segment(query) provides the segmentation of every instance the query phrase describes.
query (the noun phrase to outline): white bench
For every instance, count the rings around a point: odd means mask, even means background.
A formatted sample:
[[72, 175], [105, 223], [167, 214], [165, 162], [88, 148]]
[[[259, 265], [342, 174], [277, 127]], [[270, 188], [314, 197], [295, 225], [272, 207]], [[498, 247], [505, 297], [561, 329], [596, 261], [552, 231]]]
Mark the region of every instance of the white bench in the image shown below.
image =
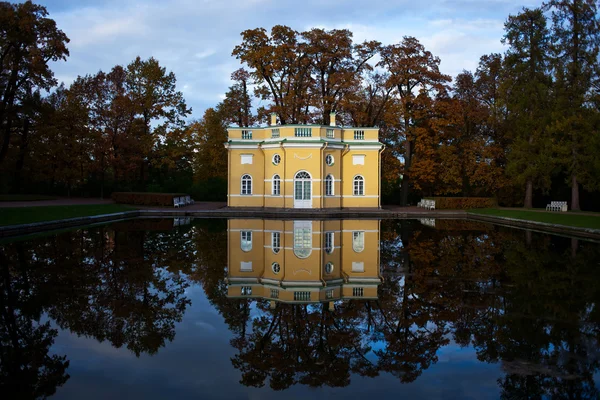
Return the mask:
[[551, 201], [551, 203], [546, 206], [546, 211], [555, 211], [566, 212], [568, 209], [567, 202], [565, 201]]
[[194, 204], [194, 200], [188, 195], [184, 196], [173, 197], [173, 206], [176, 208], [183, 207], [188, 205], [192, 205]]
[[435, 210], [435, 200], [430, 200], [422, 199], [417, 205], [417, 207], [421, 207], [430, 210]]
[[185, 205], [185, 202], [182, 197], [173, 197], [173, 205], [176, 209], [177, 208], [181, 207]]
[[435, 228], [435, 219], [429, 218], [425, 219], [419, 219], [420, 223], [426, 226], [432, 227]]

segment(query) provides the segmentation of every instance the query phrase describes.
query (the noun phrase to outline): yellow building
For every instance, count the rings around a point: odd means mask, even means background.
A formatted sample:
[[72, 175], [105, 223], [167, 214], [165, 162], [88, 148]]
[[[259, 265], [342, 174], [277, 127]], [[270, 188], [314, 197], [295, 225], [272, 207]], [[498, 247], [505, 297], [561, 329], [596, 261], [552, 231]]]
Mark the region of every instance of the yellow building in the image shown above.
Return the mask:
[[244, 219], [229, 219], [228, 224], [228, 298], [262, 298], [278, 302], [299, 303], [322, 302], [352, 298], [377, 299], [377, 286], [381, 283], [380, 264], [380, 232], [378, 220], [355, 220], [295, 221]]
[[224, 144], [228, 150], [228, 206], [233, 207], [323, 208], [362, 207], [380, 208], [381, 153], [384, 147], [379, 141], [377, 128], [343, 128], [336, 126], [335, 114], [331, 114], [331, 125], [277, 125], [276, 115], [272, 114], [270, 127], [228, 127], [228, 142]]

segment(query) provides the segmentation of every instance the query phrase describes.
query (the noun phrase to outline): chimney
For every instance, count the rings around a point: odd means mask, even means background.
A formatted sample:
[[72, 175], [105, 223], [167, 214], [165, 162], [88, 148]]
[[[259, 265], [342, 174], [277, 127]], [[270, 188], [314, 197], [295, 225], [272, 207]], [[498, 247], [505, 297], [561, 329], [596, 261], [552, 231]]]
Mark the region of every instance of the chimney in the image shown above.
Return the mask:
[[271, 121], [270, 125], [273, 126], [277, 125], [277, 114], [274, 112], [270, 114], [271, 120]]
[[331, 112], [330, 115], [330, 126], [335, 127], [336, 125], [336, 114], [335, 112]]

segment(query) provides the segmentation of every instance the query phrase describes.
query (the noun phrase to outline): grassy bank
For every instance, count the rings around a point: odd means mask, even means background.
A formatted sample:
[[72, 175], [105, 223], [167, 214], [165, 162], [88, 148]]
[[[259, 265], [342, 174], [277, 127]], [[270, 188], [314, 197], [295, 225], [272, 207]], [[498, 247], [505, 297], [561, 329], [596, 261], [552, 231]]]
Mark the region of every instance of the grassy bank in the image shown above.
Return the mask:
[[72, 218], [99, 215], [135, 210], [132, 207], [114, 204], [100, 204], [98, 205], [83, 205], [35, 207], [0, 208], [0, 226], [34, 223], [38, 222], [58, 220]]
[[468, 213], [475, 214], [504, 217], [553, 224], [585, 228], [600, 229], [600, 214], [596, 215], [591, 213], [583, 215], [581, 214], [575, 214], [568, 212], [551, 212], [515, 209], [472, 209]]

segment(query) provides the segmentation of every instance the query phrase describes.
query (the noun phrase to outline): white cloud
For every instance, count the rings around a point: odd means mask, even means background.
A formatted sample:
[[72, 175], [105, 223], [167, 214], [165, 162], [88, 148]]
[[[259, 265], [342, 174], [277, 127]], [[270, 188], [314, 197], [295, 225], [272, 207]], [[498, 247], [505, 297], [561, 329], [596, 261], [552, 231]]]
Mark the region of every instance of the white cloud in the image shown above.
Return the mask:
[[347, 28], [353, 31], [355, 41], [378, 40], [386, 44], [398, 42], [405, 36], [415, 36], [431, 51], [442, 59], [442, 72], [454, 75], [465, 69], [474, 69], [481, 55], [502, 50], [500, 42], [504, 22], [509, 13], [517, 13], [522, 6], [540, 5], [541, 1], [523, 0], [432, 0], [428, 2], [375, 0], [306, 0], [302, 5], [292, 0], [173, 0], [169, 1], [111, 0], [82, 2], [67, 0], [41, 0], [48, 8], [50, 15], [72, 40], [69, 46], [71, 55], [67, 63], [58, 63], [53, 66], [58, 78], [68, 82], [76, 76], [94, 73], [101, 69], [106, 71], [118, 64], [127, 64], [139, 55], [143, 58], [154, 56], [169, 70], [175, 73], [188, 102], [194, 109], [194, 118], [201, 117], [203, 110], [216, 104], [231, 84], [230, 74], [241, 65], [231, 54], [234, 46], [240, 42], [240, 31], [258, 27], [269, 29], [276, 24], [284, 24], [300, 31], [314, 27], [333, 28]]

